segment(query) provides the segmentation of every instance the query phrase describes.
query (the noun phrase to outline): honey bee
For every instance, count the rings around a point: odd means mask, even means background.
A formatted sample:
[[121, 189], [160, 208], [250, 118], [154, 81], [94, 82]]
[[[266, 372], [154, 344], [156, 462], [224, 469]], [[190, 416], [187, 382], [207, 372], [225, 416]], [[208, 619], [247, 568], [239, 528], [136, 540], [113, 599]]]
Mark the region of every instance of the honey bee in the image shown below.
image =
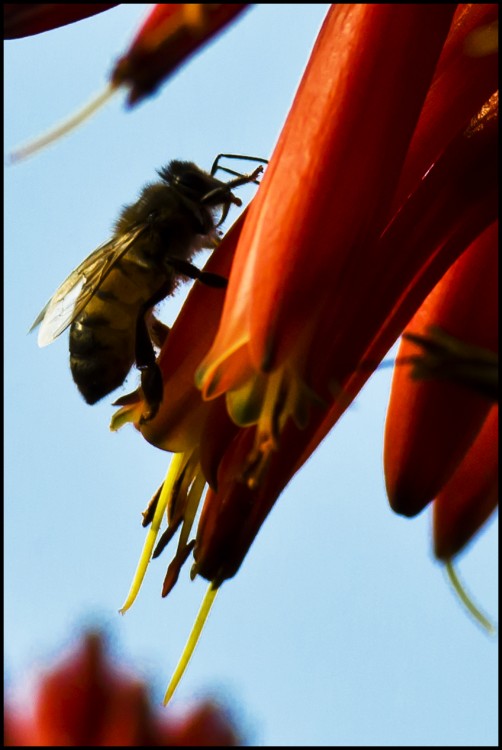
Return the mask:
[[[146, 185], [135, 203], [125, 206], [117, 220], [112, 238], [99, 247], [67, 277], [37, 317], [30, 330], [40, 325], [37, 344], [42, 347], [52, 342], [69, 326], [70, 367], [74, 381], [87, 403], [94, 404], [122, 384], [134, 363], [141, 374], [141, 387], [149, 410], [143, 417], [144, 422], [154, 417], [162, 400], [163, 388], [161, 373], [156, 362], [154, 343], [159, 347], [169, 330], [152, 316], [154, 306], [175, 291], [183, 277], [195, 279], [209, 286], [224, 288], [228, 281], [219, 275], [201, 271], [191, 263], [193, 256], [203, 248], [215, 249], [219, 238], [218, 228], [226, 218], [231, 205], [241, 206], [243, 202], [232, 193], [233, 189], [248, 183], [257, 183], [257, 178], [264, 169], [260, 166], [247, 176], [218, 165], [221, 157], [238, 158], [266, 163], [263, 159], [221, 153], [215, 160], [209, 174], [191, 162], [174, 160], [158, 171], [161, 180]], [[228, 182], [219, 181], [214, 175], [218, 168], [236, 176]]]

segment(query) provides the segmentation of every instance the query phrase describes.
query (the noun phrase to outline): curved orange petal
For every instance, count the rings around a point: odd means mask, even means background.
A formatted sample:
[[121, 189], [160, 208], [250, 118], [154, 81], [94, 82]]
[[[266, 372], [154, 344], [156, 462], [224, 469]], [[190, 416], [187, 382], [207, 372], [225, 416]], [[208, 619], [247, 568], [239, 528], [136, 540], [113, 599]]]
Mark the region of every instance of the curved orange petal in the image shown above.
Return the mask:
[[433, 504], [433, 526], [434, 552], [439, 559], [448, 560], [458, 553], [471, 539], [491, 514], [498, 504], [498, 406], [494, 406], [490, 411], [480, 431], [453, 475], [437, 496]]
[[[395, 369], [385, 431], [384, 461], [387, 490], [392, 508], [397, 512], [407, 515], [415, 515], [434, 498], [451, 475], [478, 433], [491, 406], [487, 399], [455, 383], [442, 380], [412, 380], [408, 366], [399, 367]], [[434, 289], [411, 321], [406, 330], [417, 334], [426, 334], [430, 326], [436, 326], [467, 343], [497, 351], [498, 344], [497, 317], [498, 295], [498, 248], [497, 244], [498, 224], [494, 222], [458, 260]], [[405, 359], [417, 351], [412, 341], [402, 340], [397, 359]]]

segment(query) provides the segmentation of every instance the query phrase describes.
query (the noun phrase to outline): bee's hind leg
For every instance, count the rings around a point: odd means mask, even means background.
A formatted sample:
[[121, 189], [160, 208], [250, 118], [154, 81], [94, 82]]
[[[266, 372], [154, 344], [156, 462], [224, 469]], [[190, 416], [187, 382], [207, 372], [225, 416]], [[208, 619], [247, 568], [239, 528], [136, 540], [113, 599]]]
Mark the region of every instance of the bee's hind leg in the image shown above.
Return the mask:
[[139, 314], [137, 321], [136, 330], [135, 353], [136, 365], [141, 373], [141, 387], [143, 392], [144, 398], [148, 405], [148, 411], [142, 415], [140, 422], [143, 423], [154, 418], [157, 412], [163, 397], [163, 383], [161, 371], [156, 362], [156, 356], [144, 314]]
[[166, 341], [171, 328], [163, 323], [151, 313], [146, 320], [147, 327], [150, 339], [156, 347], [161, 348]]

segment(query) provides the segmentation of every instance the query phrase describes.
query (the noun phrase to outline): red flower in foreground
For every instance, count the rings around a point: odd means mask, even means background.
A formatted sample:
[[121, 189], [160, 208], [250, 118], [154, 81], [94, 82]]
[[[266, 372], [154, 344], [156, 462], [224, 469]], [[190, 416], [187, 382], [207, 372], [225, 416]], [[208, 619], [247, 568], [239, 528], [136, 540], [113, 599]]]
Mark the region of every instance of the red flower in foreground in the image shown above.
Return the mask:
[[[195, 562], [190, 575], [200, 574], [212, 582], [204, 614], [221, 582], [235, 574], [261, 525], [283, 488], [342, 414], [430, 292], [461, 254], [496, 220], [498, 207], [496, 158], [498, 111], [497, 56], [470, 52], [472, 37], [496, 19], [497, 6], [399, 5], [346, 5], [331, 7], [259, 191], [245, 219], [214, 253], [209, 270], [221, 273], [232, 262], [224, 309], [206, 308], [212, 295], [202, 288], [194, 288], [159, 358], [165, 381], [165, 399], [156, 418], [137, 428], [156, 446], [177, 452], [171, 474], [144, 519], [153, 525], [126, 608], [130, 606], [147, 564], [166, 505], [169, 525], [154, 554], [158, 554], [182, 523], [179, 545], [164, 584], [163, 595], [169, 591], [193, 548]], [[205, 480], [210, 484], [193, 544], [188, 539]], [[204, 339], [190, 355], [186, 344], [193, 330], [205, 330]], [[119, 419], [135, 418], [134, 406], [120, 412]], [[193, 374], [203, 399], [193, 390]], [[409, 368], [403, 368], [401, 377], [409, 379]], [[178, 394], [185, 408], [177, 408]]]
[[210, 702], [200, 703], [182, 715], [160, 715], [153, 710], [149, 700], [147, 687], [142, 681], [117, 669], [106, 655], [101, 636], [90, 632], [60, 665], [50, 670], [41, 678], [32, 717], [18, 713], [7, 704], [5, 711], [6, 730], [4, 739], [6, 746], [235, 746], [242, 743], [236, 731], [221, 708]]

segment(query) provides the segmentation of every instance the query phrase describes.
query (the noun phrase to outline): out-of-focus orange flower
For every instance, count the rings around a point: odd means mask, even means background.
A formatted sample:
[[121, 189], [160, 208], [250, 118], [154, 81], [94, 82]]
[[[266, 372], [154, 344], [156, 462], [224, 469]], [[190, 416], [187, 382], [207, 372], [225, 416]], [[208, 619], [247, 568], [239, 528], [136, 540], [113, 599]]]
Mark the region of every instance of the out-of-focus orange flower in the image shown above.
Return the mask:
[[211, 701], [196, 704], [183, 715], [159, 715], [151, 706], [146, 685], [140, 680], [113, 665], [106, 654], [102, 638], [98, 633], [88, 633], [71, 653], [60, 665], [48, 670], [40, 680], [33, 710], [24, 714], [16, 711], [7, 703], [5, 710], [6, 731], [5, 746], [238, 746], [241, 740], [236, 730], [223, 710]]
[[3, 33], [4, 39], [11, 39], [24, 37], [40, 33], [72, 23], [102, 12], [116, 6], [118, 4], [69, 4], [65, 3], [53, 4], [41, 4], [18, 3], [14, 4], [4, 4], [3, 8], [4, 18], [4, 29]]
[[119, 60], [112, 71], [111, 81], [113, 86], [125, 86], [129, 89], [128, 102], [132, 105], [154, 91], [166, 77], [201, 46], [207, 42], [247, 7], [247, 4], [157, 4], [150, 13], [127, 52]]

